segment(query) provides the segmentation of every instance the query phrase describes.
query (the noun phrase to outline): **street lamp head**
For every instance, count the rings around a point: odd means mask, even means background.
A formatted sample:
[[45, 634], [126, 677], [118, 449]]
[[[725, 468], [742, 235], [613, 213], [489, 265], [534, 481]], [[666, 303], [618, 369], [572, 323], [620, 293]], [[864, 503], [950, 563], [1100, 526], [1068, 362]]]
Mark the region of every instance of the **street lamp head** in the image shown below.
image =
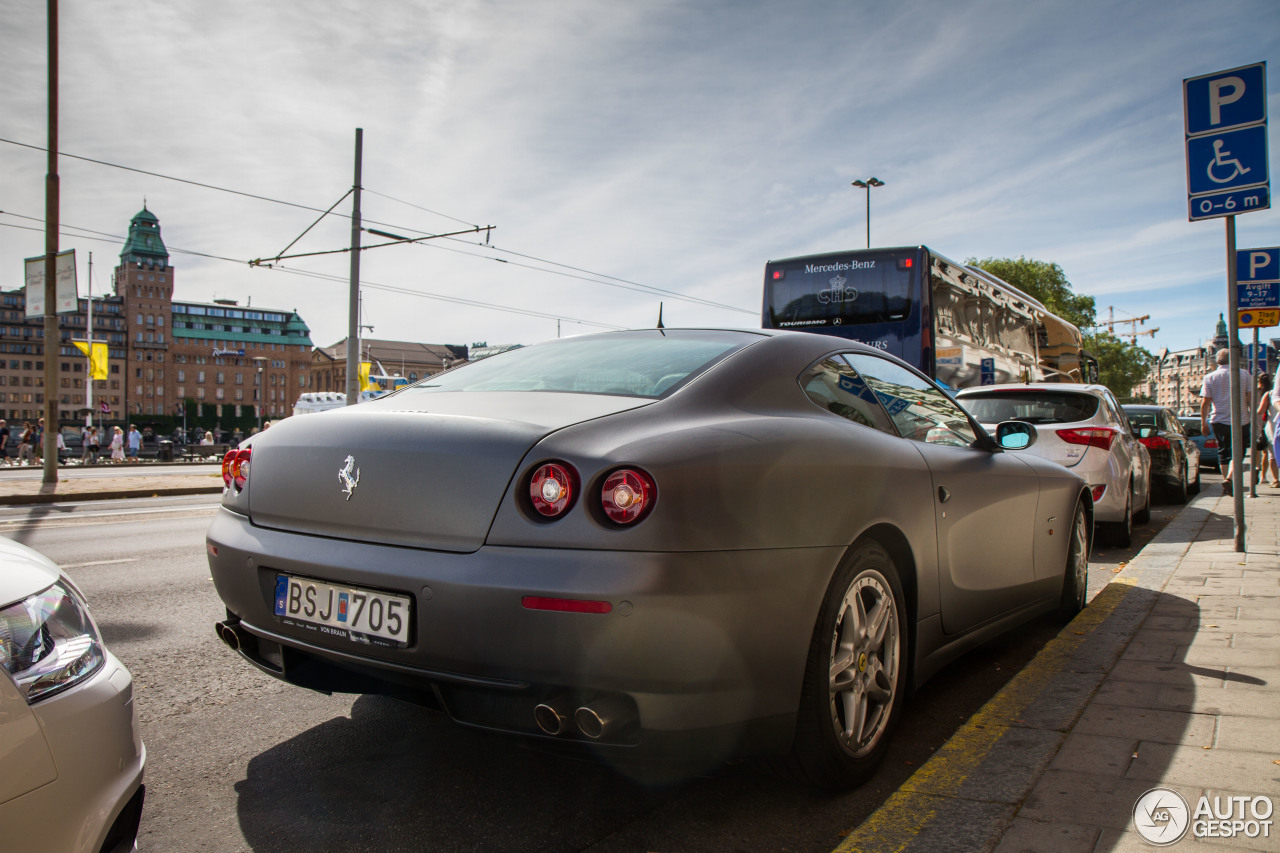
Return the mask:
[[875, 176], [864, 181], [860, 179], [852, 182], [853, 186], [866, 189], [872, 187], [880, 187], [886, 184]]

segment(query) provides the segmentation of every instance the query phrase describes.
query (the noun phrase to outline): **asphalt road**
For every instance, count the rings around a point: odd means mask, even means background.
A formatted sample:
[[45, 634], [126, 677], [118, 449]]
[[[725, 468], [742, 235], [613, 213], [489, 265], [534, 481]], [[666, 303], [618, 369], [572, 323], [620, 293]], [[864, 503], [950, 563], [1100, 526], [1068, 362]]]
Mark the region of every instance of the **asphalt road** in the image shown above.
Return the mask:
[[[466, 730], [418, 708], [380, 697], [325, 696], [281, 684], [244, 664], [214, 636], [212, 626], [224, 613], [208, 575], [203, 538], [216, 499], [197, 497], [0, 508], [0, 533], [37, 548], [65, 567], [85, 591], [105, 639], [133, 674], [148, 760], [140, 849], [167, 851], [411, 851], [828, 851], [857, 826], [1060, 629], [1053, 620], [1041, 620], [960, 659], [924, 687], [911, 701], [887, 759], [874, 781], [840, 797], [815, 792], [753, 762], [735, 763], [712, 774], [663, 787], [641, 785], [605, 766], [535, 752], [510, 739]], [[1151, 524], [1138, 528], [1132, 549], [1097, 549], [1090, 565], [1092, 594], [1179, 509], [1157, 505]]]

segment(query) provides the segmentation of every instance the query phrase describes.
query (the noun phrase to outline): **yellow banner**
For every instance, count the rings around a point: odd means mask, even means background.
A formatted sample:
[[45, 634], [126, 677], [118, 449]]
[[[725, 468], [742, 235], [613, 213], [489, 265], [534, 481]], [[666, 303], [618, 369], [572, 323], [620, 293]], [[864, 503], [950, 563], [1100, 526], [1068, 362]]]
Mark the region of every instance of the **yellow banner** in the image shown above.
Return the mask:
[[369, 376], [372, 364], [369, 362], [361, 362], [359, 366], [358, 378], [359, 380], [359, 390], [362, 391], [376, 390], [374, 386], [369, 383]]
[[90, 380], [106, 380], [108, 376], [108, 345], [104, 342], [93, 342], [92, 347], [92, 354], [90, 354], [90, 346], [88, 341], [73, 341], [76, 347], [90, 359]]

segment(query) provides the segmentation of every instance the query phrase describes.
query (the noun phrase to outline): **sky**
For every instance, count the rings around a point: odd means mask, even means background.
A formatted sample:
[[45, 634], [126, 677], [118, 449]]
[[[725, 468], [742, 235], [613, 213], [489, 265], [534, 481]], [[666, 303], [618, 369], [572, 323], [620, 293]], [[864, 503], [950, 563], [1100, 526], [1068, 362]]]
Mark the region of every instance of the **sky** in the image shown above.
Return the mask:
[[[145, 206], [159, 218], [180, 302], [224, 299], [301, 313], [319, 347], [347, 337], [350, 264], [350, 247], [356, 128], [363, 128], [361, 213], [365, 226], [413, 238], [492, 225], [492, 231], [366, 250], [360, 255], [362, 321], [373, 338], [456, 344], [532, 343], [562, 335], [655, 325], [661, 304], [665, 326], [758, 327], [766, 260], [866, 246], [868, 197], [850, 181], [879, 177], [870, 199], [872, 246], [926, 245], [954, 259], [1022, 256], [1060, 264], [1076, 292], [1095, 297], [1100, 319], [1148, 317], [1136, 342], [1153, 352], [1190, 348], [1207, 340], [1227, 304], [1225, 219], [1188, 223], [1182, 80], [1264, 61], [1269, 65], [1268, 115], [1280, 114], [1280, 2], [1276, 0], [1055, 0], [764, 1], [640, 0], [624, 4], [566, 0], [272, 0], [96, 0], [59, 5], [60, 249], [75, 249], [80, 287], [106, 292], [131, 218]], [[48, 120], [46, 3], [0, 0], [0, 288], [21, 287], [23, 259], [43, 253]], [[1280, 245], [1279, 205], [1235, 217], [1238, 248]], [[255, 268], [249, 260], [332, 251]], [[1270, 163], [1279, 164], [1280, 129], [1271, 128]], [[365, 232], [362, 244], [387, 242]]]

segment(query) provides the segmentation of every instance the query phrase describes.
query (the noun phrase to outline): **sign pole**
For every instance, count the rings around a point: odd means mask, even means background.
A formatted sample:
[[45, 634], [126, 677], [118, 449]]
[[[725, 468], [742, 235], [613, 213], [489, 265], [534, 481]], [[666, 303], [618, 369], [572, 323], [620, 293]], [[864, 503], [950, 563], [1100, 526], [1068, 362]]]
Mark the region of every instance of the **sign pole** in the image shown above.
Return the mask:
[[1253, 338], [1248, 371], [1252, 381], [1250, 385], [1251, 393], [1249, 410], [1250, 432], [1250, 498], [1257, 498], [1257, 487], [1261, 472], [1258, 469], [1258, 460], [1257, 441], [1260, 434], [1257, 413], [1257, 401], [1252, 392], [1257, 390], [1257, 366], [1259, 347], [1259, 328], [1255, 326], [1253, 330]]
[[1225, 216], [1228, 283], [1227, 282], [1229, 337], [1228, 342], [1230, 383], [1231, 441], [1231, 469], [1235, 535], [1234, 540], [1236, 552], [1245, 552], [1245, 522], [1244, 517], [1242, 423], [1239, 353], [1238, 339], [1239, 325], [1237, 290], [1236, 238], [1235, 215]]

